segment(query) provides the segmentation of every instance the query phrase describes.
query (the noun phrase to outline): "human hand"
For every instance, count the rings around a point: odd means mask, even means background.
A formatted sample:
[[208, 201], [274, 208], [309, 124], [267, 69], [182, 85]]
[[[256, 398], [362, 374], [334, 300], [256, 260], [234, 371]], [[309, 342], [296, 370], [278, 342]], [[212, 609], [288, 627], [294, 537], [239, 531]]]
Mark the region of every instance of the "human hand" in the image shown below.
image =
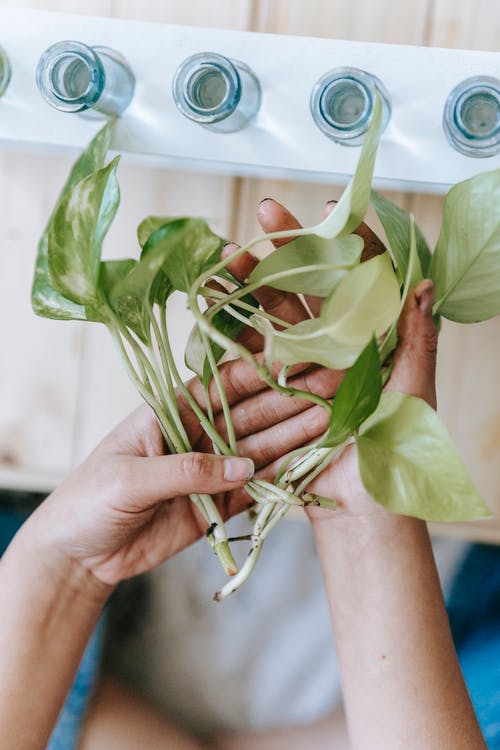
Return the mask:
[[[432, 316], [432, 307], [434, 299], [434, 287], [432, 281], [424, 280], [409, 295], [398, 327], [399, 343], [395, 354], [392, 375], [386, 386], [387, 390], [400, 391], [423, 398], [432, 406], [436, 407], [435, 375], [437, 340], [437, 332]], [[337, 510], [333, 512], [311, 507], [306, 510], [313, 522], [329, 520], [346, 514], [350, 517], [389, 513], [370, 498], [363, 486], [359, 475], [355, 445], [350, 445], [336, 457], [319, 477], [307, 489], [312, 493], [336, 499], [338, 504]], [[287, 209], [272, 199], [267, 199], [258, 206], [258, 219], [264, 231], [271, 232], [299, 228], [300, 224]], [[299, 299], [291, 300], [294, 295], [281, 295], [281, 308], [277, 313], [282, 319], [295, 323], [310, 317]], [[372, 231], [363, 223], [356, 232], [366, 241], [361, 260], [366, 260], [384, 251], [385, 247]], [[229, 270], [240, 279], [246, 278], [258, 261], [247, 254], [228, 264]], [[272, 481], [285, 455], [258, 473], [258, 477]], [[318, 315], [322, 300], [309, 297], [306, 302], [313, 313]], [[273, 290], [263, 290], [264, 299], [272, 298]], [[328, 214], [333, 208], [333, 201], [326, 205], [324, 215]], [[275, 242], [277, 247], [287, 243], [290, 239]], [[234, 252], [236, 246], [226, 248], [226, 252]], [[338, 385], [343, 373], [336, 373]], [[314, 406], [315, 411], [325, 411], [319, 406]], [[285, 299], [287, 308], [283, 309]]]
[[[216, 494], [216, 504], [223, 520], [248, 507], [249, 498], [241, 492], [237, 497], [233, 491], [244, 486], [255, 466], [264, 468], [280, 456], [283, 451], [291, 450], [320, 435], [326, 426], [324, 415], [310, 409], [307, 402], [289, 398], [282, 405], [282, 397], [265, 386], [251, 365], [238, 359], [222, 364], [220, 374], [232, 412], [239, 454], [249, 459], [226, 458], [212, 454], [212, 445], [200, 426], [199, 421], [183, 397], [178, 395], [180, 414], [195, 452], [181, 455], [165, 456], [163, 438], [154, 414], [146, 405], [138, 409], [108, 435], [85, 461], [58, 487], [29, 520], [26, 529], [48, 555], [62, 555], [83, 565], [101, 582], [113, 586], [121, 580], [151, 569], [206, 533], [208, 524], [186, 496], [192, 493]], [[301, 372], [299, 367], [293, 382], [296, 388], [313, 390], [328, 398], [336, 391], [338, 376], [320, 368]], [[222, 409], [216, 385], [211, 384], [210, 394], [217, 425], [224, 435]], [[205, 391], [197, 379], [188, 382], [188, 388], [201, 407], [205, 407]], [[246, 345], [257, 351], [262, 347], [260, 337], [256, 336]]]

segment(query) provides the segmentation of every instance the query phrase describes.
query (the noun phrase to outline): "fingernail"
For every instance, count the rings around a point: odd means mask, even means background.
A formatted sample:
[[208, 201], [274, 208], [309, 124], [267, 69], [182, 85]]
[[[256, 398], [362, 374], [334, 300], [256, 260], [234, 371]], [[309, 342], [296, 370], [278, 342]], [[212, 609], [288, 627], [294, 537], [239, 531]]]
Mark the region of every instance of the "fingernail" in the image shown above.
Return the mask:
[[236, 243], [235, 243], [231, 241], [224, 244], [221, 252], [221, 256], [224, 258], [228, 255], [229, 255], [233, 254], [236, 250]]
[[337, 202], [337, 200], [332, 199], [327, 201], [326, 205], [330, 205], [338, 203]]
[[431, 311], [433, 306], [435, 294], [435, 288], [434, 283], [429, 279], [427, 284], [420, 292], [418, 302], [419, 308], [423, 314], [429, 314]]
[[261, 200], [258, 205], [260, 206], [261, 205], [265, 202], [267, 201], [271, 201], [274, 199], [266, 197]]
[[224, 462], [224, 480], [237, 482], [251, 479], [254, 474], [255, 470], [254, 464], [252, 460], [247, 458], [227, 458]]

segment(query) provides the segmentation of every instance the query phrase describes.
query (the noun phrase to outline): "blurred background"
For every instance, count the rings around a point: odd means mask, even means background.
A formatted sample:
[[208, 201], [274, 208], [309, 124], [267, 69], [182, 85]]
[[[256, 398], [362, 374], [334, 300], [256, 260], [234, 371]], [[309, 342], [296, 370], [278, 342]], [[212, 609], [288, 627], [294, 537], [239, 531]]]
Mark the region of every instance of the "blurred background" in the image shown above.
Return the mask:
[[[219, 579], [217, 566], [211, 567], [207, 550], [199, 545], [169, 562], [168, 572], [160, 571], [151, 576], [148, 615], [114, 660], [122, 674], [168, 711], [201, 728], [270, 725], [275, 714], [295, 722], [318, 717], [339, 699], [340, 687], [333, 677], [335, 658], [312, 540], [296, 523], [279, 532], [265, 553], [254, 583], [221, 608], [206, 606]], [[99, 439], [140, 401], [125, 374], [106, 330], [97, 325], [57, 322], [36, 318], [30, 308], [30, 290], [37, 243], [72, 161], [68, 156], [0, 151], [0, 495], [6, 498], [10, 489], [47, 491], [93, 448]], [[200, 26], [378, 42], [500, 51], [500, 16], [498, 0], [194, 0], [11, 0], [11, 6]], [[255, 211], [259, 200], [271, 196], [284, 203], [306, 225], [318, 220], [325, 202], [340, 195], [339, 186], [243, 178], [133, 166], [123, 161], [118, 169], [123, 201], [104, 247], [104, 257], [121, 257], [135, 253], [135, 229], [146, 215], [199, 215], [207, 218], [217, 233], [242, 243], [256, 233]], [[439, 410], [476, 484], [498, 517], [486, 523], [447, 527], [447, 533], [461, 538], [500, 542], [500, 346], [499, 318], [481, 324], [462, 326], [445, 322], [439, 346]], [[432, 247], [439, 234], [443, 197], [388, 192], [389, 197], [413, 214]], [[130, 593], [118, 619], [130, 627], [133, 614], [146, 612], [144, 587]], [[189, 330], [188, 314], [180, 306], [176, 348], [180, 354]], [[296, 634], [307, 632], [312, 621], [316, 626], [314, 640], [296, 651]], [[284, 676], [260, 692], [274, 663]], [[440, 567], [445, 579], [457, 559], [452, 550]], [[248, 615], [251, 609], [267, 641], [258, 640]], [[207, 681], [190, 678], [203, 662]], [[283, 565], [283, 553], [301, 551]], [[267, 587], [261, 571], [274, 571]], [[187, 649], [185, 635], [189, 626], [191, 635]], [[207, 652], [207, 632], [213, 640]], [[488, 169], [487, 159], [477, 169]], [[313, 660], [317, 671], [309, 674]]]

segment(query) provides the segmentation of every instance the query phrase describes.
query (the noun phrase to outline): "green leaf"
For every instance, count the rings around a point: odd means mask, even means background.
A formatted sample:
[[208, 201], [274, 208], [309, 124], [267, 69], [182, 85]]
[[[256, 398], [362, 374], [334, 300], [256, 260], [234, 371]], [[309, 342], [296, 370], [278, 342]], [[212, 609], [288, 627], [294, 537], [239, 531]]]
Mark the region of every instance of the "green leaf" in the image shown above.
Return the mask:
[[69, 320], [73, 319], [82, 320], [88, 319], [85, 307], [69, 300], [53, 288], [49, 275], [48, 258], [48, 236], [50, 225], [57, 210], [64, 197], [70, 192], [75, 185], [90, 174], [103, 166], [110, 141], [112, 122], [107, 122], [105, 126], [98, 132], [74, 164], [57, 200], [53, 211], [45, 229], [39, 241], [31, 297], [33, 310], [37, 315], [54, 319]]
[[[185, 352], [185, 362], [188, 368], [197, 374], [203, 384], [207, 386], [213, 376], [198, 326], [195, 325], [190, 334]], [[237, 339], [244, 327], [243, 322], [237, 319], [226, 310], [222, 309], [214, 315], [211, 322], [215, 328], [233, 341]], [[210, 344], [216, 363], [220, 361], [226, 350], [211, 340]], [[257, 309], [260, 303], [250, 294], [242, 297], [242, 301]], [[249, 311], [237, 308], [239, 313], [248, 319], [253, 314]]]
[[168, 249], [164, 244], [159, 243], [144, 250], [139, 261], [130, 269], [129, 273], [118, 279], [109, 292], [109, 300], [112, 307], [125, 324], [138, 335], [141, 340], [146, 343], [150, 343], [150, 315], [149, 306], [155, 302], [159, 293], [159, 278], [163, 285], [161, 289], [161, 293], [163, 304], [173, 289], [164, 276], [162, 268]]
[[119, 202], [119, 188], [115, 173], [119, 158], [117, 156], [110, 164], [86, 177], [75, 186], [63, 199], [50, 223], [48, 237], [48, 263], [51, 283], [56, 290], [72, 301], [84, 305], [96, 305], [98, 298], [98, 288], [101, 248], [104, 237], [115, 215]]
[[323, 297], [327, 296], [334, 290], [349, 268], [358, 262], [363, 248], [363, 241], [357, 234], [328, 240], [312, 235], [299, 237], [274, 251], [260, 262], [251, 273], [248, 280], [250, 284], [260, 282], [277, 289], [294, 293], [301, 293]]
[[321, 442], [322, 446], [334, 447], [346, 441], [373, 412], [377, 407], [380, 400], [382, 389], [382, 382], [379, 357], [376, 340], [372, 338], [343, 379], [334, 399], [331, 411], [330, 422], [328, 430]]
[[362, 425], [357, 439], [359, 467], [363, 484], [371, 496], [384, 507], [394, 512], [417, 517], [429, 521], [464, 521], [476, 519], [492, 515], [475, 488], [462, 461], [458, 455], [451, 439], [435, 411], [422, 399], [396, 392], [386, 392], [382, 396], [378, 409]]
[[[382, 195], [372, 191], [371, 196], [371, 201], [384, 228], [397, 267], [396, 272], [402, 285], [407, 275], [410, 248], [409, 244], [411, 216]], [[423, 275], [427, 274], [431, 259], [431, 254], [425, 238], [419, 228], [415, 224], [416, 248]]]
[[397, 318], [393, 323], [386, 336], [380, 348], [380, 358], [383, 363], [388, 355], [396, 348], [398, 340], [397, 331], [398, 321], [404, 307], [409, 291], [415, 287], [423, 278], [421, 267], [417, 250], [417, 242], [416, 227], [412, 215], [410, 215], [409, 232], [409, 256], [406, 265], [406, 276], [404, 280], [404, 285], [400, 303], [400, 307]]
[[457, 322], [470, 323], [488, 319], [500, 313], [500, 168], [474, 177], [456, 185], [449, 191], [444, 204], [442, 228], [432, 260], [429, 273], [436, 286], [436, 296], [435, 311], [439, 311], [444, 317]]
[[219, 260], [224, 241], [213, 233], [206, 222], [202, 219], [196, 218], [178, 218], [167, 222], [154, 231], [149, 237], [144, 247], [143, 253], [148, 252], [151, 245], [156, 248], [161, 246], [164, 257], [163, 271], [167, 276], [175, 289], [185, 292], [189, 292], [191, 285], [201, 273], [207, 270]]
[[365, 217], [370, 201], [371, 186], [378, 145], [381, 133], [383, 117], [382, 102], [379, 94], [375, 91], [375, 104], [371, 121], [365, 136], [362, 149], [357, 167], [351, 181], [333, 210], [323, 222], [309, 230], [314, 234], [327, 239], [351, 233], [359, 227]]
[[137, 229], [137, 235], [140, 246], [144, 248], [151, 236], [159, 229], [163, 226], [172, 222], [177, 221], [181, 218], [188, 218], [186, 217], [165, 217], [149, 216], [140, 223]]
[[400, 304], [399, 284], [396, 279], [389, 256], [387, 252], [357, 266], [347, 274], [330, 297], [324, 301], [319, 318], [302, 322], [279, 332], [267, 325], [262, 328], [266, 341], [266, 361], [279, 361], [288, 366], [301, 362], [314, 362], [336, 370], [351, 366], [373, 335], [378, 336], [386, 331], [398, 315]]

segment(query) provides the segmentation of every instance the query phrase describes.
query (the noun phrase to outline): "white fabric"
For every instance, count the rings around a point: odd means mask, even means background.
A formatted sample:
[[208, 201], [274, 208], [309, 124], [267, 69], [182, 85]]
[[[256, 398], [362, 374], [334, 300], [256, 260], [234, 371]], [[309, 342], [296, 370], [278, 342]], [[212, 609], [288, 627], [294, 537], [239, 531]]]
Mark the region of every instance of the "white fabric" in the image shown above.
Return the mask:
[[[262, 729], [316, 720], [340, 703], [341, 697], [339, 676], [320, 571], [309, 523], [285, 519], [267, 541], [254, 574], [244, 587], [227, 601], [217, 604], [210, 598], [225, 578], [204, 540], [177, 556], [153, 573], [153, 605], [144, 625], [121, 658], [121, 671], [171, 716], [200, 733], [222, 729]], [[440, 539], [436, 545], [444, 585], [448, 584], [464, 546], [462, 542]], [[248, 531], [248, 522], [243, 518], [233, 520], [229, 526], [233, 535]], [[242, 553], [247, 544], [241, 541]]]

